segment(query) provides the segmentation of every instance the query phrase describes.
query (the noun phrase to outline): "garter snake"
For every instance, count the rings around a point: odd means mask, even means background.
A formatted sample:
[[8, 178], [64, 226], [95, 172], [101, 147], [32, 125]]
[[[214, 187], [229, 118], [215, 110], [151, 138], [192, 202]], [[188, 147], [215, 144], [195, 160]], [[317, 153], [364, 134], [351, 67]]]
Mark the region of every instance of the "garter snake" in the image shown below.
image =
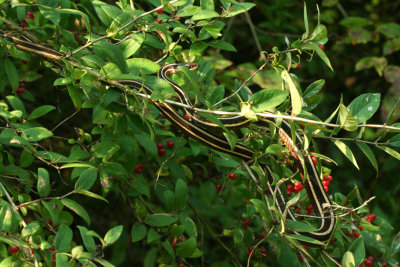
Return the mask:
[[[319, 222], [318, 230], [314, 232], [293, 232], [296, 234], [309, 237], [325, 243], [330, 237], [334, 229], [336, 220], [333, 212], [331, 208], [329, 199], [325, 192], [317, 171], [313, 163], [311, 156], [307, 155], [303, 156], [303, 164], [301, 164], [299, 147], [302, 145], [302, 137], [296, 132], [296, 142], [294, 143], [291, 137], [291, 131], [290, 124], [284, 121], [278, 131], [279, 135], [294, 158], [300, 173], [307, 173], [304, 183], [309, 198]], [[225, 139], [209, 132], [206, 128], [219, 128], [219, 126], [199, 116], [189, 109], [184, 109], [189, 116], [189, 120], [183, 116], [169, 104], [156, 101], [150, 100], [160, 111], [167, 119], [183, 132], [207, 146], [216, 150], [230, 154], [242, 160], [247, 161], [252, 160], [255, 152], [244, 145], [238, 143], [233, 150], [228, 141]], [[39, 55], [51, 61], [59, 61], [66, 58], [64, 54], [44, 46], [26, 41], [20, 39], [4, 33], [2, 37], [12, 42], [18, 49]], [[183, 65], [193, 69], [198, 65], [195, 63], [176, 63], [163, 66], [158, 73], [159, 77], [170, 83], [178, 95], [181, 103], [191, 106], [191, 103], [184, 90], [168, 78], [168, 74], [180, 71], [178, 67]], [[267, 190], [269, 194], [273, 195], [275, 190], [277, 191], [276, 198], [276, 205], [282, 215], [285, 211], [286, 203], [280, 188], [272, 185], [273, 181], [272, 173], [268, 167], [267, 170], [268, 181]], [[228, 128], [244, 127], [251, 122], [243, 116], [219, 117], [220, 122]], [[141, 81], [131, 79], [127, 80], [120, 80], [114, 81], [124, 85], [139, 90], [145, 90], [146, 94], [151, 95], [152, 89]], [[289, 209], [287, 212], [287, 219], [296, 220], [294, 215]], [[266, 119], [261, 119], [257, 124], [265, 125], [272, 122]], [[71, 59], [67, 59], [73, 62], [77, 63]]]

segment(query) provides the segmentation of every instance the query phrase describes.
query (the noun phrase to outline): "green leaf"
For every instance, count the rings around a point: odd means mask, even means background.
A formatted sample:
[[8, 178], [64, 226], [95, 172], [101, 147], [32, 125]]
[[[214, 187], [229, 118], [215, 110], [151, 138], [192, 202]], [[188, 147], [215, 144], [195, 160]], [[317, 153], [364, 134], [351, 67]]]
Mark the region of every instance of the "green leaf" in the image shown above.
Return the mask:
[[[0, 230], [9, 230], [12, 228], [13, 218], [13, 211], [11, 205], [6, 202], [2, 201], [1, 203], [0, 216]], [[4, 194], [1, 190], [1, 194], [3, 195]]]
[[270, 212], [266, 203], [265, 202], [265, 201], [258, 199], [251, 199], [250, 202], [252, 202], [255, 207], [256, 210], [261, 216], [263, 218], [264, 224], [269, 225], [269, 224], [272, 220], [271, 212]]
[[90, 224], [90, 219], [89, 215], [85, 209], [79, 204], [76, 202], [72, 200], [67, 198], [63, 198], [61, 201], [63, 204], [64, 205], [73, 211], [78, 215], [84, 219], [87, 224]]
[[78, 230], [79, 228], [80, 234], [81, 236], [84, 244], [86, 248], [90, 253], [94, 253], [96, 250], [96, 245], [94, 239], [92, 235], [88, 235], [88, 230], [86, 227], [82, 226], [77, 226]]
[[328, 58], [323, 50], [316, 44], [312, 42], [309, 42], [308, 45], [310, 45], [312, 48], [322, 60], [333, 72], [333, 69], [330, 62], [329, 58]]
[[35, 158], [35, 157], [26, 150], [23, 150], [20, 159], [20, 166], [23, 168], [27, 167], [31, 165]]
[[131, 231], [132, 243], [139, 241], [145, 238], [147, 233], [147, 231], [146, 227], [143, 223], [139, 222], [136, 222], [133, 226]]
[[7, 76], [13, 92], [17, 92], [16, 91], [19, 85], [18, 73], [16, 68], [11, 60], [7, 58], [5, 61], [5, 65]]
[[252, 95], [249, 100], [252, 106], [252, 110], [256, 112], [262, 112], [268, 110], [270, 111], [277, 106], [281, 104], [285, 101], [288, 96], [288, 92], [282, 90], [276, 89], [270, 89], [268, 90], [262, 90]]
[[106, 246], [108, 246], [112, 244], [118, 240], [122, 232], [123, 228], [123, 226], [121, 225], [114, 227], [107, 232], [104, 238], [104, 239]]
[[327, 30], [325, 26], [321, 24], [318, 24], [314, 30], [310, 38], [315, 41], [319, 41], [323, 43], [325, 43], [327, 40]]
[[291, 99], [292, 107], [292, 115], [295, 115], [300, 114], [302, 107], [302, 100], [298, 90], [291, 77], [287, 70], [283, 70], [281, 74], [281, 77], [285, 80], [289, 87]]
[[197, 20], [205, 20], [221, 16], [216, 12], [212, 10], [201, 10], [197, 12], [192, 16], [192, 20], [196, 21]]
[[114, 18], [115, 18], [121, 14], [122, 12], [117, 6], [104, 3], [104, 2], [96, 0], [91, 1], [91, 2], [95, 10], [95, 11], [102, 22], [104, 24], [108, 27], [110, 26]]
[[67, 85], [67, 90], [72, 101], [74, 105], [77, 110], [80, 110], [82, 106], [81, 89], [78, 87], [77, 86]]
[[75, 184], [75, 190], [88, 190], [92, 187], [95, 182], [97, 178], [97, 170], [93, 168], [89, 168], [84, 171], [83, 171], [78, 179]]
[[58, 223], [58, 215], [53, 208], [53, 206], [45, 201], [43, 199], [41, 202], [42, 204], [46, 209], [49, 213], [53, 221], [53, 225], [57, 225]]
[[318, 229], [313, 226], [299, 221], [287, 220], [285, 222], [285, 227], [291, 230], [299, 232], [316, 232]]
[[72, 241], [73, 235], [72, 230], [66, 225], [65, 224], [61, 224], [56, 235], [55, 244], [55, 245], [57, 252], [69, 252], [70, 250], [70, 246]]
[[380, 25], [377, 29], [377, 31], [384, 35], [389, 39], [396, 38], [400, 37], [400, 24], [394, 23], [387, 23]]
[[152, 74], [157, 72], [160, 68], [160, 66], [156, 63], [148, 59], [142, 58], [134, 58], [126, 60], [127, 66], [127, 72], [133, 73], [133, 74], [137, 75], [141, 73], [144, 74]]
[[18, 110], [22, 111], [24, 118], [26, 115], [26, 111], [23, 103], [18, 97], [9, 95], [10, 96], [6, 96], [6, 97], [10, 104], [13, 108], [14, 110]]
[[183, 209], [186, 207], [186, 203], [188, 196], [188, 192], [189, 192], [187, 184], [181, 179], [178, 179], [175, 186], [175, 196], [176, 202], [178, 209]]
[[241, 114], [248, 119], [252, 121], [256, 121], [258, 120], [257, 116], [253, 110], [251, 109], [251, 105], [247, 102], [241, 102], [240, 104], [241, 110]]
[[225, 41], [221, 40], [214, 40], [210, 42], [209, 41], [208, 45], [215, 48], [219, 49], [233, 52], [237, 52], [236, 48], [231, 44]]
[[59, 78], [55, 80], [53, 84], [55, 85], [53, 86], [60, 86], [65, 85], [72, 84], [74, 80], [70, 77], [66, 77], [64, 78]]
[[375, 68], [379, 76], [382, 76], [383, 72], [383, 70], [387, 65], [387, 59], [384, 57], [363, 57], [356, 63], [355, 70], [358, 71], [359, 71], [363, 69], [367, 69], [372, 67], [376, 67]]
[[369, 93], [367, 94], [363, 94], [359, 96], [352, 101], [348, 107], [349, 111], [350, 109], [350, 114], [354, 116], [354, 117], [358, 123], [362, 123], [372, 117], [377, 110], [379, 106], [380, 102], [380, 93]]
[[265, 152], [267, 154], [271, 154], [276, 155], [280, 157], [282, 154], [282, 146], [278, 144], [272, 144], [268, 146]]
[[123, 51], [123, 55], [126, 59], [135, 54], [140, 48], [144, 40], [144, 39], [139, 36], [137, 36], [126, 40], [119, 45], [120, 49]]
[[351, 251], [346, 251], [344, 255], [343, 254], [342, 262], [342, 266], [345, 267], [356, 267], [354, 258], [353, 253], [349, 252]]
[[75, 192], [89, 197], [98, 199], [103, 201], [107, 203], [109, 203], [109, 201], [103, 197], [92, 192], [84, 190], [78, 190]]
[[373, 152], [367, 144], [360, 142], [355, 143], [358, 145], [358, 146], [367, 157], [375, 169], [378, 175], [378, 164], [375, 157]]
[[79, 16], [81, 16], [84, 21], [85, 25], [89, 32], [91, 32], [91, 24], [88, 15], [78, 10], [72, 9], [58, 9], [59, 12], [63, 14], [71, 14]]
[[400, 160], [400, 153], [388, 147], [384, 146], [376, 146], [381, 149], [398, 160]]
[[315, 81], [307, 87], [303, 95], [303, 98], [306, 99], [315, 95], [318, 94], [324, 85], [325, 84], [325, 80], [321, 79], [316, 81]]
[[37, 188], [38, 192], [41, 197], [45, 197], [49, 195], [50, 191], [50, 181], [49, 174], [47, 170], [43, 168], [38, 168], [38, 175]]
[[365, 249], [364, 240], [361, 236], [361, 238], [357, 238], [357, 239], [353, 241], [348, 250], [353, 253], [354, 261], [355, 261], [355, 265], [359, 265], [362, 263], [366, 256], [365, 253]]
[[39, 222], [35, 221], [34, 221], [30, 223], [23, 228], [21, 233], [23, 237], [32, 236], [40, 229], [40, 225]]
[[33, 127], [35, 128], [31, 128], [24, 130], [23, 129], [22, 136], [24, 138], [31, 142], [36, 142], [49, 137], [53, 136], [53, 133], [47, 129], [42, 127]]
[[352, 152], [348, 146], [344, 143], [342, 141], [335, 139], [332, 140], [332, 141], [339, 149], [353, 164], [357, 169], [359, 169], [358, 165], [354, 156]]
[[157, 214], [153, 214], [149, 216], [145, 219], [145, 223], [151, 226], [160, 227], [164, 227], [172, 224], [176, 222], [178, 219], [175, 215], [171, 215], [173, 216], [163, 213], [159, 213]]
[[290, 238], [305, 242], [317, 245], [322, 246], [325, 244], [315, 239], [305, 236], [292, 234], [291, 234], [287, 236], [290, 237]]
[[355, 28], [367, 26], [372, 24], [372, 21], [369, 19], [361, 17], [352, 17], [350, 16], [340, 21], [340, 24], [348, 28]]
[[195, 252], [197, 244], [196, 239], [194, 236], [192, 236], [184, 242], [182, 246], [178, 249], [177, 250], [177, 255], [184, 258], [189, 257]]
[[354, 131], [358, 129], [358, 125], [357, 122], [353, 116], [349, 113], [348, 108], [347, 108], [342, 104], [340, 104], [339, 109], [339, 119], [341, 127], [348, 131]]
[[304, 16], [303, 14], [304, 19], [304, 23], [306, 32], [305, 34], [305, 38], [307, 38], [309, 34], [309, 25], [308, 20], [307, 9], [306, 2], [304, 2], [304, 12], [303, 10]]
[[28, 115], [28, 120], [32, 120], [40, 117], [57, 108], [53, 107], [55, 106], [47, 105], [43, 105], [33, 110], [29, 116]]
[[255, 5], [254, 3], [250, 3], [246, 2], [242, 3], [237, 3], [233, 4], [231, 8], [229, 8], [228, 13], [225, 17], [230, 17], [235, 16], [239, 14], [247, 11], [254, 7]]

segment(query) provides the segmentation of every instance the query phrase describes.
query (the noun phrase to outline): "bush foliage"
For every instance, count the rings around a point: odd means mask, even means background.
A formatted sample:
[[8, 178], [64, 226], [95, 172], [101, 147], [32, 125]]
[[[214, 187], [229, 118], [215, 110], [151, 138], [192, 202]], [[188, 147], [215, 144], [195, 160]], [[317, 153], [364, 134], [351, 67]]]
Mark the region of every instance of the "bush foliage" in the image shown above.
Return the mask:
[[[138, 1], [0, 0], [0, 90], [2, 97], [0, 101], [0, 266], [257, 266], [336, 266], [341, 263], [345, 266], [397, 266], [399, 258], [398, 205], [399, 187], [395, 182], [400, 142], [398, 114], [400, 82], [400, 24], [395, 23], [399, 4], [375, 0], [366, 2], [325, 0], [318, 7], [314, 2], [278, 1], [256, 1], [210, 0]], [[264, 110], [279, 115], [268, 129], [251, 125], [237, 131], [225, 129], [223, 133], [232, 145], [242, 143], [258, 151], [256, 160], [247, 164], [230, 155], [213, 150], [182, 134], [157, 110], [152, 101], [168, 102], [178, 109], [175, 90], [156, 74], [162, 65], [176, 62], [197, 62], [200, 68], [193, 71], [183, 68], [171, 78], [187, 92], [196, 108], [237, 112], [255, 121]], [[330, 241], [322, 245], [316, 240], [307, 240], [316, 247], [304, 246], [301, 238], [290, 231], [312, 231], [317, 222], [309, 205], [310, 201], [305, 190], [294, 193], [284, 190], [299, 221], [286, 222], [274, 207], [273, 196], [265, 195], [265, 178], [257, 163], [268, 163], [282, 188], [302, 179], [289, 152], [277, 135], [277, 127], [283, 119], [304, 136], [302, 151], [314, 154], [321, 179], [329, 180], [327, 187], [338, 221]], [[62, 60], [47, 60], [34, 53], [23, 51], [5, 36], [11, 36], [45, 45], [66, 55]], [[110, 81], [133, 79], [142, 81], [153, 89], [150, 102], [140, 90], [111, 86]], [[211, 120], [215, 120], [216, 114], [205, 114]]]

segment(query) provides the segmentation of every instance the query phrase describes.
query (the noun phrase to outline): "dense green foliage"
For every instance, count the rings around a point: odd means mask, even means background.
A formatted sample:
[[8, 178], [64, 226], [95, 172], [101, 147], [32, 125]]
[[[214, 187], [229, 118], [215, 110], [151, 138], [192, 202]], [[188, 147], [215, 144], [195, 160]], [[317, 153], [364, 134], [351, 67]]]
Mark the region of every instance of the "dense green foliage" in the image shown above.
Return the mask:
[[[278, 1], [182, 0], [170, 4], [161, 0], [138, 1], [0, 0], [0, 32], [46, 45], [77, 60], [47, 61], [35, 54], [20, 50], [9, 40], [0, 37], [0, 266], [56, 266], [216, 266], [288, 266], [313, 265], [334, 266], [341, 261], [344, 266], [361, 265], [368, 256], [374, 256], [373, 266], [398, 266], [400, 246], [398, 230], [400, 224], [398, 199], [400, 186], [397, 182], [400, 138], [398, 106], [400, 87], [400, 42], [399, 5], [393, 1], [345, 1], [325, 0], [317, 7], [315, 2]], [[178, 100], [171, 86], [155, 74], [167, 62], [197, 62], [200, 69], [193, 71], [183, 68], [181, 73], [172, 75], [173, 80], [186, 90], [196, 107], [240, 112], [256, 121], [258, 112], [269, 111], [279, 115], [293, 115], [292, 128], [304, 134], [306, 150], [314, 150], [321, 179], [332, 176], [329, 192], [340, 220], [330, 241], [326, 246], [306, 247], [289, 230], [312, 231], [317, 221], [300, 215], [312, 214], [305, 190], [290, 195], [300, 222], [285, 222], [277, 212], [271, 196], [265, 197], [261, 188], [266, 183], [257, 163], [267, 163], [278, 178], [288, 178], [282, 187], [302, 180], [287, 149], [277, 135], [274, 123], [264, 130], [252, 125], [239, 131], [225, 130], [224, 134], [233, 146], [239, 141], [258, 151], [261, 157], [250, 164], [253, 179], [244, 163], [232, 156], [212, 150], [192, 139], [183, 137], [139, 91], [109, 87], [109, 81], [123, 79], [139, 79], [154, 89], [151, 99], [155, 101]], [[321, 122], [337, 124], [334, 129]], [[146, 13], [162, 5], [163, 9]], [[377, 197], [364, 205], [371, 196]]]

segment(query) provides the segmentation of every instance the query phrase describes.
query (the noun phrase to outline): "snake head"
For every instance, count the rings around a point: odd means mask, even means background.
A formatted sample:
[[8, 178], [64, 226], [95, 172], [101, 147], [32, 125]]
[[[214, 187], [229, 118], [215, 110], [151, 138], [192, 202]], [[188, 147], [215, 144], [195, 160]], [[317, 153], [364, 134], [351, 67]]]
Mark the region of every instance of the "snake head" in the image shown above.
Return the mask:
[[198, 64], [193, 62], [186, 62], [185, 65], [189, 70], [194, 70], [198, 68]]

